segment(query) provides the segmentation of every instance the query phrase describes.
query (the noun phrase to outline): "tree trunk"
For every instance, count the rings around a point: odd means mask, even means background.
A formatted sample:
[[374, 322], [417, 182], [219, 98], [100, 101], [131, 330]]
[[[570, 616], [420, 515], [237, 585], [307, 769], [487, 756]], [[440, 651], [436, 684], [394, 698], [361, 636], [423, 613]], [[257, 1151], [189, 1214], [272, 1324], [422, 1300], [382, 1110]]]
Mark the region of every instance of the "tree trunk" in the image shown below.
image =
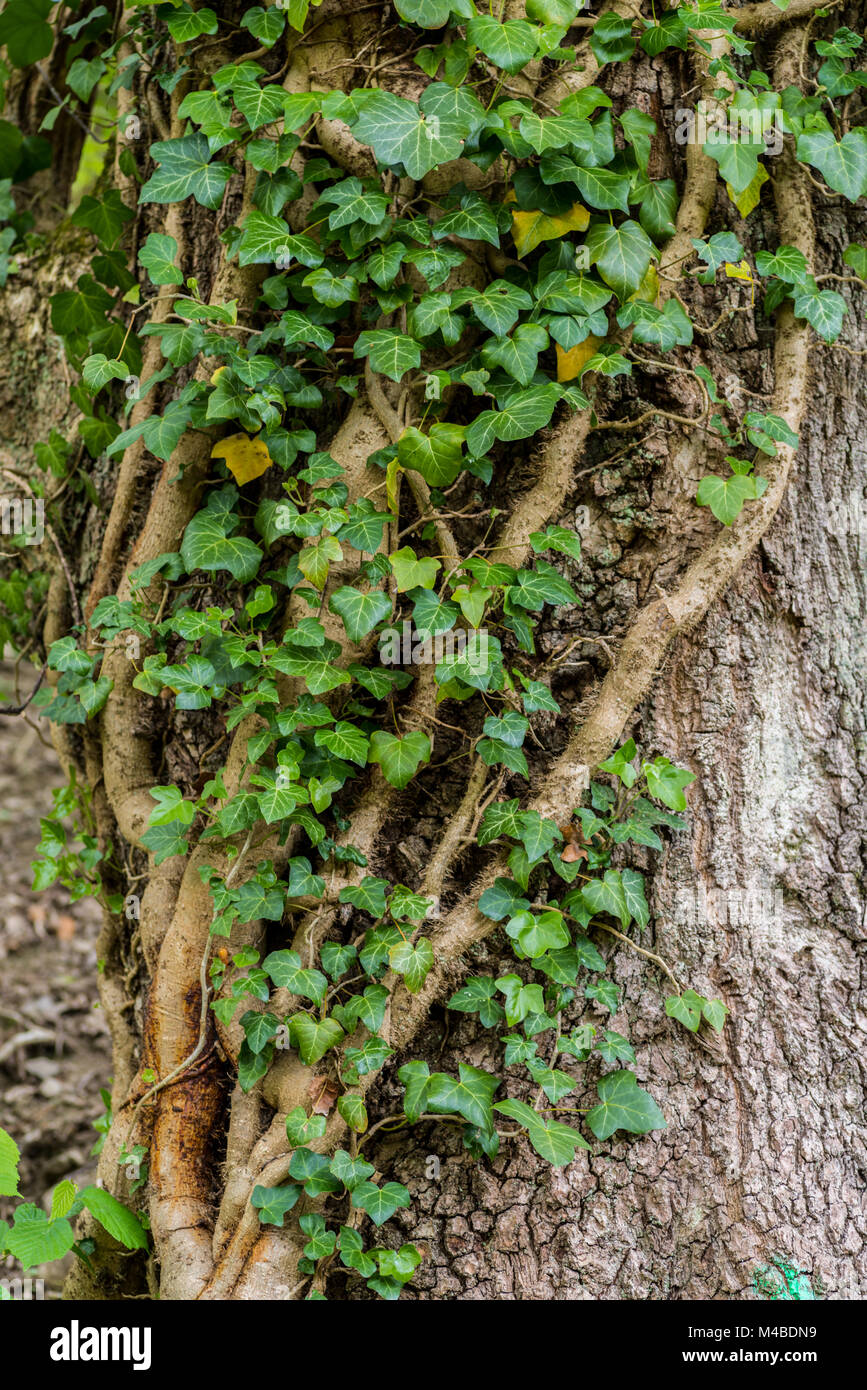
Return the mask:
[[[361, 1212], [309, 1190], [281, 1223], [260, 1223], [253, 1188], [285, 1188], [300, 1141], [287, 1142], [286, 1115], [328, 1116], [310, 1148], [330, 1156], [336, 1147], [357, 1155], [358, 1134], [334, 1102], [347, 1089], [345, 1058], [303, 1066], [296, 1046], [269, 1045], [271, 1066], [246, 1090], [239, 1011], [232, 1020], [209, 1009], [230, 984], [210, 972], [248, 948], [260, 957], [292, 947], [314, 968], [323, 942], [359, 943], [372, 923], [351, 897], [366, 874], [433, 900], [426, 926], [436, 963], [417, 991], [386, 975], [391, 998], [380, 1031], [392, 1055], [348, 1088], [366, 1107], [369, 1126], [401, 1114], [400, 1068], [411, 1058], [455, 1077], [462, 1064], [506, 1079], [498, 1095], [539, 1101], [521, 1068], [503, 1070], [503, 1023], [483, 1028], [477, 1016], [445, 1006], [471, 975], [536, 977], [476, 903], [495, 877], [509, 873], [501, 849], [478, 844], [479, 808], [514, 796], [563, 829], [584, 798], [587, 772], [632, 736], [643, 760], [664, 757], [693, 774], [684, 827], [662, 829], [663, 848], [618, 844], [611, 863], [644, 874], [649, 920], [643, 932], [602, 911], [589, 931], [621, 993], [613, 1016], [598, 998], [577, 996], [563, 1005], [562, 1030], [608, 1028], [630, 1038], [638, 1082], [662, 1109], [667, 1127], [615, 1135], [552, 1167], [523, 1132], [504, 1135], [497, 1154], [474, 1156], [460, 1127], [424, 1117], [411, 1130], [384, 1125], [361, 1144], [375, 1181], [405, 1183], [410, 1203], [373, 1233], [372, 1246], [416, 1245], [422, 1257], [404, 1299], [699, 1299], [750, 1297], [757, 1270], [779, 1259], [807, 1274], [831, 1298], [865, 1296], [864, 1034], [860, 957], [865, 937], [865, 558], [867, 401], [860, 358], [819, 340], [786, 297], [762, 312], [762, 287], [697, 283], [693, 239], [733, 231], [751, 265], [760, 251], [797, 247], [815, 276], [844, 274], [842, 252], [864, 232], [864, 204], [817, 186], [788, 134], [758, 208], [746, 220], [702, 147], [674, 137], [685, 92], [734, 89], [726, 68], [708, 72], [711, 58], [729, 60], [725, 30], [704, 32], [711, 55], [693, 46], [601, 64], [580, 20], [563, 41], [578, 46], [579, 66], [538, 59], [504, 75], [491, 62], [472, 69], [483, 107], [507, 94], [549, 118], [569, 95], [599, 84], [618, 116], [627, 108], [657, 122], [647, 176], [675, 180], [675, 232], [656, 235], [657, 307], [680, 300], [698, 326], [735, 307], [722, 324], [665, 353], [633, 340], [609, 313], [611, 352], [632, 350], [632, 374], [596, 374], [592, 405], [559, 405], [550, 424], [515, 442], [493, 442], [489, 489], [470, 473], [433, 485], [409, 467], [381, 556], [407, 545], [441, 559], [441, 574], [483, 552], [491, 562], [529, 567], [536, 557], [530, 538], [550, 525], [581, 534], [581, 554], [544, 552], [582, 599], [537, 611], [534, 655], [493, 617], [507, 664], [550, 684], [561, 712], [532, 714], [528, 779], [506, 765], [489, 767], [466, 744], [501, 707], [479, 695], [437, 703], [432, 664], [413, 667], [417, 680], [367, 727], [429, 738], [428, 758], [405, 785], [357, 765], [327, 824], [334, 858], [317, 860], [307, 821], [259, 820], [203, 839], [208, 780], [223, 776], [229, 797], [251, 795], [278, 744], [252, 758], [247, 743], [268, 728], [266, 704], [227, 720], [233, 697], [178, 708], [168, 666], [153, 689], [135, 681], [182, 601], [197, 614], [233, 604], [238, 623], [260, 577], [233, 584], [223, 568], [152, 569], [141, 593], [130, 576], [144, 563], [178, 553], [189, 526], [216, 490], [233, 482], [213, 450], [230, 430], [255, 431], [242, 415], [197, 417], [164, 454], [147, 435], [114, 459], [77, 436], [77, 407], [48, 357], [64, 335], [73, 382], [85, 359], [102, 350], [146, 384], [166, 363], [144, 325], [173, 322], [172, 298], [188, 289], [172, 280], [149, 283], [136, 257], [152, 232], [175, 238], [183, 279], [205, 306], [237, 301], [239, 330], [210, 326], [243, 347], [282, 307], [273, 284], [285, 266], [238, 263], [236, 229], [259, 207], [258, 180], [242, 145], [208, 152], [232, 170], [218, 204], [136, 201], [158, 158], [149, 145], [195, 131], [184, 99], [245, 60], [262, 64], [264, 91], [362, 91], [367, 86], [417, 101], [430, 82], [412, 56], [423, 47], [460, 39], [458, 14], [441, 33], [402, 20], [390, 4], [357, 8], [329, 0], [274, 42], [238, 26], [246, 8], [224, 6], [218, 36], [184, 46], [156, 22], [153, 62], [176, 77], [167, 90], [140, 66], [119, 92], [116, 131], [94, 194], [118, 190], [131, 213], [116, 243], [150, 310], [130, 321], [120, 273], [105, 317], [124, 326], [123, 341], [70, 345], [72, 329], [58, 336], [48, 296], [73, 289], [95, 253], [87, 228], [49, 217], [43, 205], [6, 288], [2, 344], [15, 343], [15, 369], [2, 398], [5, 484], [47, 494], [52, 531], [41, 548], [0, 559], [2, 577], [29, 575], [27, 609], [12, 606], [2, 635], [18, 651], [32, 638], [40, 660], [69, 632], [114, 684], [102, 709], [86, 721], [50, 725], [62, 762], [90, 790], [105, 913], [98, 984], [114, 1040], [113, 1123], [98, 1165], [101, 1185], [149, 1217], [153, 1250], [131, 1259], [92, 1216], [78, 1230], [98, 1243], [92, 1265], [76, 1265], [67, 1298], [301, 1299], [313, 1292], [344, 1301], [376, 1296], [356, 1269], [326, 1257], [314, 1271], [299, 1214], [357, 1226]], [[287, 410], [287, 428], [314, 430], [317, 449], [340, 464], [350, 504], [372, 495], [385, 507], [379, 454], [428, 420], [430, 376], [409, 383], [352, 356], [360, 331], [395, 326], [407, 334], [406, 306], [376, 307], [369, 282], [335, 328], [331, 349], [275, 339], [258, 349], [329, 380], [324, 402]], [[389, 214], [437, 221], [459, 180], [508, 208], [515, 168], [539, 164], [523, 153], [488, 165], [471, 151], [416, 176], [353, 133], [347, 112], [315, 114], [301, 144], [280, 161], [309, 178], [281, 211], [288, 239], [317, 228], [313, 159], [388, 199]], [[735, 428], [748, 409], [781, 417], [799, 435], [755, 466], [769, 481], [725, 528], [695, 498], [701, 479], [724, 470], [724, 447], [704, 423], [705, 386], [693, 370], [709, 371]], [[808, 41], [860, 20], [811, 17], [806, 0], [745, 7], [740, 27], [756, 44], [751, 63], [770, 74], [773, 90], [798, 84]], [[412, 304], [431, 291], [480, 293], [493, 279], [520, 281], [538, 253], [455, 234], [434, 244], [464, 253], [447, 280], [435, 286], [404, 262]], [[353, 635], [328, 599], [353, 584], [365, 558], [344, 546], [316, 608], [287, 587], [279, 599], [280, 636], [313, 616], [340, 646], [336, 666], [375, 665], [374, 637]], [[110, 385], [107, 411], [123, 430], [216, 389], [215, 354], [202, 351], [158, 382], [122, 416], [124, 384]], [[283, 921], [271, 913], [214, 936], [210, 873], [228, 890], [254, 881], [258, 861], [271, 860], [287, 895]], [[198, 809], [182, 851], [162, 858], [152, 835], [152, 788], [176, 787]], [[667, 1014], [672, 978], [730, 1011], [721, 1033], [688, 1030]], [[147, 635], [99, 634], [100, 600], [150, 603]], [[28, 135], [45, 102], [32, 68], [17, 73], [7, 113]], [[248, 523], [259, 504], [282, 499], [276, 467], [241, 484], [241, 535], [263, 539]], [[311, 1007], [274, 979], [243, 1007], [279, 1020]], [[847, 348], [867, 351], [861, 309], [866, 282], [845, 270]], [[564, 1108], [586, 1114], [609, 1067], [594, 1053]], [[53, 427], [73, 445], [56, 477], [30, 462]], [[329, 879], [323, 897], [285, 890], [290, 858]], [[423, 374], [443, 370], [482, 335], [425, 349]], [[272, 671], [282, 713], [308, 692], [299, 675]], [[464, 385], [452, 418], [465, 426], [491, 398], [474, 399]], [[55, 196], [68, 197], [76, 170], [55, 152]], [[119, 8], [121, 55], [144, 42]], [[556, 877], [527, 895], [536, 905], [563, 895]], [[62, 87], [66, 60], [55, 46], [50, 75]], [[198, 654], [168, 638], [174, 664]], [[39, 182], [14, 187], [20, 212]], [[266, 558], [276, 570], [305, 542]], [[522, 20], [525, 6], [507, 0], [503, 18]], [[49, 665], [48, 682], [62, 693], [62, 671]], [[357, 373], [352, 395], [331, 383]]]

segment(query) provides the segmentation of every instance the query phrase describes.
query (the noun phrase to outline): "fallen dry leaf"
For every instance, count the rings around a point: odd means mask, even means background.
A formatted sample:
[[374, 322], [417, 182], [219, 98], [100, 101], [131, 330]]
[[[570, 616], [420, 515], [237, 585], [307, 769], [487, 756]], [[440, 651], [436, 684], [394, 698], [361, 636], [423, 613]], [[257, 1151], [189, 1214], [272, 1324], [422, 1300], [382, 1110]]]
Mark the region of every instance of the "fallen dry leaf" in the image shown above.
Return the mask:
[[339, 1094], [339, 1088], [329, 1077], [317, 1077], [313, 1079], [309, 1092], [313, 1102], [311, 1112], [313, 1114], [328, 1115], [333, 1108]]

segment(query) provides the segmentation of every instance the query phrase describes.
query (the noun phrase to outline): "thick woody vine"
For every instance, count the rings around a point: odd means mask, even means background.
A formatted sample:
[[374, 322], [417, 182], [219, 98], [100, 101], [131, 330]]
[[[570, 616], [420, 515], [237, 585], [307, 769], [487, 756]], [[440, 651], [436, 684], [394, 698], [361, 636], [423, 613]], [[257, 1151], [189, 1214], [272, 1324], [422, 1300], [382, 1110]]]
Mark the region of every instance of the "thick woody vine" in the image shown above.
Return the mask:
[[[867, 128], [859, 125], [862, 37], [813, 3], [648, 7], [617, 1], [593, 15], [564, 0], [479, 10], [468, 0], [414, 0], [352, 9], [330, 0], [214, 10], [178, 3], [79, 13], [7, 0], [0, 27], [9, 67], [43, 81], [42, 135], [3, 124], [2, 275], [40, 248], [26, 211], [27, 185], [57, 118], [103, 128], [112, 156], [69, 220], [91, 246], [92, 270], [51, 297], [51, 327], [64, 343], [77, 426], [35, 443], [33, 471], [3, 474], [46, 502], [54, 553], [43, 573], [21, 549], [1, 582], [4, 641], [44, 655], [46, 681], [15, 707], [47, 719], [70, 778], [43, 830], [35, 881], [96, 894], [105, 907], [100, 988], [116, 1051], [97, 1189], [65, 1188], [49, 1218], [23, 1203], [0, 1241], [27, 1264], [76, 1246], [70, 1294], [111, 1297], [135, 1279], [124, 1249], [146, 1249], [149, 1286], [163, 1298], [324, 1298], [335, 1270], [395, 1299], [423, 1259], [416, 1245], [379, 1243], [377, 1232], [412, 1196], [367, 1158], [381, 1129], [453, 1123], [478, 1162], [518, 1141], [557, 1166], [664, 1126], [664, 1096], [638, 1083], [630, 1040], [597, 1020], [620, 1006], [600, 942], [637, 952], [661, 981], [660, 1007], [717, 1057], [727, 1006], [702, 995], [640, 937], [651, 915], [629, 847], [658, 848], [683, 822], [691, 773], [636, 747], [627, 730], [675, 638], [698, 623], [772, 522], [786, 487], [806, 406], [811, 345], [835, 343], [867, 276], [867, 249], [850, 245], [839, 268], [818, 268], [811, 207], [815, 199], [867, 193]], [[581, 537], [561, 519], [600, 438], [640, 440], [649, 426], [687, 437], [699, 475], [695, 523], [708, 540], [666, 593], [655, 587], [620, 637], [600, 634], [610, 667], [577, 712], [558, 705], [537, 628], [579, 598], [562, 569], [581, 555]], [[463, 787], [424, 868], [407, 884], [377, 872], [379, 849], [405, 794], [443, 766], [462, 769]], [[672, 138], [647, 111], [616, 100], [618, 69], [661, 57], [674, 64], [707, 138], [688, 140], [678, 179], [657, 177], [659, 144]], [[701, 351], [738, 312], [773, 322], [773, 400], [742, 412], [723, 399]], [[443, 1002], [501, 1039], [501, 1070], [438, 1070], [412, 1052], [433, 1004]], [[97, 464], [108, 464], [110, 506], [82, 593], [66, 558], [64, 507], [98, 508]], [[720, 186], [743, 222], [770, 194], [778, 242], [749, 256], [720, 213]], [[196, 774], [166, 781], [164, 740], [172, 727], [210, 731]], [[496, 931], [516, 960], [497, 978], [472, 973], [471, 949]], [[536, 479], [502, 506], [508, 460], [531, 452]], [[383, 1113], [374, 1088], [385, 1067], [397, 1072], [403, 1109]], [[6, 1186], [16, 1193], [14, 1142], [1, 1134]], [[408, 623], [420, 662], [392, 661]], [[543, 737], [554, 726], [568, 733], [556, 756]]]

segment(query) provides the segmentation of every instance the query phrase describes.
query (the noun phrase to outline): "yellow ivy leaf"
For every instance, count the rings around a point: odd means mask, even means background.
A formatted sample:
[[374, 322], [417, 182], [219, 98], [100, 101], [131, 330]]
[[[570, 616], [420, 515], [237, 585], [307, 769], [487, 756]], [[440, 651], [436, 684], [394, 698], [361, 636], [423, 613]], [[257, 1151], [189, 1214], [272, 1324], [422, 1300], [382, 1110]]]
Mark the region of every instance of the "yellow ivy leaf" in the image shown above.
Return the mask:
[[396, 455], [388, 464], [386, 474], [387, 505], [394, 514], [398, 515], [399, 505], [400, 477], [403, 470]]
[[580, 203], [577, 203], [563, 215], [549, 216], [538, 210], [513, 211], [513, 236], [519, 255], [524, 256], [537, 247], [541, 242], [559, 238], [571, 231], [583, 232], [589, 226], [590, 214]]
[[226, 437], [215, 444], [211, 452], [211, 457], [224, 459], [227, 467], [238, 483], [242, 485], [260, 476], [272, 465], [273, 461], [264, 442], [259, 438], [251, 438], [242, 432]]
[[726, 262], [724, 266], [725, 275], [729, 278], [734, 278], [751, 282], [752, 276], [748, 261], [744, 259], [737, 266], [732, 263]]
[[629, 296], [629, 301], [638, 300], [649, 303], [656, 303], [660, 288], [658, 275], [654, 265], [650, 264], [640, 285], [633, 295]]
[[742, 218], [746, 218], [759, 203], [763, 185], [768, 181], [769, 177], [763, 165], [759, 164], [756, 174], [748, 186], [738, 194], [729, 183], [725, 184], [730, 199], [736, 206]]
[[603, 340], [591, 334], [585, 341], [568, 350], [564, 350], [560, 345], [556, 343], [557, 380], [561, 383], [570, 381], [578, 377], [585, 364], [590, 358]]
[[216, 385], [222, 373], [227, 369], [225, 365], [224, 366], [218, 367], [210, 378], [210, 385]]

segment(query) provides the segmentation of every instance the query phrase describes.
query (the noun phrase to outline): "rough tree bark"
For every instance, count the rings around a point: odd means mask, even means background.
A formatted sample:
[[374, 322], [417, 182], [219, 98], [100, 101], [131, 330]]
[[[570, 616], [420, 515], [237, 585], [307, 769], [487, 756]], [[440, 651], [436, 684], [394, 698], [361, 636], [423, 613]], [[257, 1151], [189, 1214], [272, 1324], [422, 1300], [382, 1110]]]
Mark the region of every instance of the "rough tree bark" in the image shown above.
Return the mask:
[[[770, 494], [718, 544], [718, 525], [693, 502], [706, 466], [702, 436], [673, 421], [645, 421], [635, 438], [603, 426], [658, 406], [687, 418], [699, 404], [695, 380], [681, 388], [652, 369], [606, 390], [599, 431], [581, 415], [503, 456], [504, 557], [547, 521], [572, 526], [578, 507], [589, 516], [581, 562], [562, 561], [584, 601], [539, 632], [544, 655], [574, 644], [553, 678], [566, 718], [547, 720], [527, 802], [567, 816], [577, 766], [602, 760], [621, 735], [694, 771], [686, 831], [669, 835], [663, 854], [642, 851], [653, 916], [641, 943], [732, 1010], [718, 1049], [703, 1048], [663, 1011], [664, 979], [651, 961], [598, 937], [623, 997], [613, 1021], [636, 1045], [636, 1074], [667, 1113], [666, 1131], [610, 1143], [604, 1158], [582, 1153], [565, 1169], [550, 1169], [523, 1140], [506, 1143], [494, 1161], [472, 1161], [448, 1125], [421, 1126], [411, 1139], [380, 1134], [368, 1152], [379, 1172], [407, 1183], [414, 1203], [384, 1228], [385, 1243], [418, 1242], [428, 1255], [404, 1297], [427, 1299], [710, 1299], [748, 1296], [755, 1268], [779, 1253], [816, 1276], [834, 1297], [867, 1295], [863, 956], [867, 903], [865, 656], [867, 413], [861, 358], [808, 340], [785, 307], [774, 324], [746, 309], [694, 352], [738, 409], [775, 408], [800, 429], [800, 446], [769, 465]], [[144, 710], [123, 653], [107, 653], [104, 669], [116, 682], [98, 732], [61, 734], [59, 752], [92, 780], [103, 839], [124, 840], [130, 868], [147, 877], [140, 932], [106, 914], [102, 992], [115, 1035], [114, 1126], [99, 1166], [103, 1183], [123, 1197], [129, 1187], [117, 1160], [144, 1091], [144, 1067], [165, 1078], [188, 1057], [199, 1035], [199, 970], [211, 915], [198, 864], [229, 865], [206, 846], [155, 868], [141, 845], [153, 781], [190, 779], [207, 744], [202, 730]], [[150, 1206], [158, 1259], [150, 1265], [118, 1255], [93, 1223], [84, 1226], [105, 1252], [96, 1277], [77, 1267], [68, 1296], [115, 1298], [161, 1284], [162, 1297], [297, 1298], [297, 1240], [291, 1231], [261, 1234], [248, 1202], [253, 1182], [278, 1183], [286, 1174], [285, 1114], [307, 1094], [288, 1057], [246, 1098], [232, 1085], [231, 1038], [209, 1034], [199, 1063], [155, 1097]], [[865, 212], [797, 181], [790, 150], [780, 157], [773, 194], [745, 229], [704, 157], [673, 143], [674, 112], [697, 82], [716, 83], [673, 52], [635, 62], [608, 85], [590, 54], [572, 89], [598, 80], [619, 104], [639, 106], [657, 120], [653, 175], [674, 177], [685, 198], [668, 262], [707, 226], [733, 228], [751, 249], [815, 242], [815, 266], [823, 271], [867, 231]], [[129, 569], [176, 544], [196, 505], [209, 457], [193, 437], [182, 487], [175, 457], [163, 467], [134, 445], [121, 465], [95, 466], [100, 508], [69, 508], [60, 542], [86, 613], [104, 593], [129, 594]], [[496, 1035], [442, 1005], [471, 969], [499, 974], [507, 957], [465, 890], [492, 870], [477, 847], [450, 843], [441, 854], [440, 933], [450, 953], [418, 999], [395, 999], [391, 1039], [450, 1071], [461, 1061], [495, 1069]], [[0, 416], [3, 467], [26, 472], [32, 436], [20, 402], [35, 402], [41, 438], [70, 419], [47, 348], [46, 293], [77, 278], [81, 248], [63, 249], [63, 229], [8, 282], [2, 324], [8, 375]], [[349, 838], [369, 852], [368, 872], [423, 889], [452, 822], [465, 835], [484, 785], [448, 768], [395, 796], [374, 769]], [[309, 38], [267, 60], [288, 90], [361, 85], [374, 52], [389, 90], [414, 96], [420, 79], [392, 10], [324, 2]], [[236, 178], [216, 219], [196, 210], [138, 208], [131, 241], [168, 228], [184, 246], [184, 265], [214, 302], [253, 295], [261, 274], [228, 265], [212, 232], [241, 221], [251, 190]], [[321, 435], [362, 493], [367, 456], [401, 431], [397, 407], [368, 376], [366, 394]], [[793, 0], [794, 29], [752, 20], [760, 67], [792, 81], [809, 6]], [[318, 122], [317, 145], [348, 172], [370, 173], [372, 162], [336, 122]], [[177, 131], [182, 82], [170, 99], [150, 89], [140, 104], [155, 139]], [[69, 628], [66, 579], [55, 556], [43, 645]], [[367, 1092], [373, 1118], [397, 1109], [396, 1056]], [[336, 1273], [325, 1292], [334, 1299], [369, 1298], [362, 1283]], [[776, 893], [774, 908], [739, 912], [737, 893]], [[329, 930], [299, 914], [285, 943]], [[867, 350], [862, 315], [848, 319], [847, 344]], [[216, 46], [208, 67], [238, 58], [243, 44]], [[424, 676], [404, 727], [424, 720]], [[715, 315], [696, 290], [689, 305], [701, 322]], [[429, 187], [447, 187], [456, 169], [430, 174]], [[241, 776], [237, 734], [226, 779]], [[592, 1004], [571, 1020], [605, 1021]], [[446, 763], [452, 746], [443, 731], [436, 761]], [[247, 939], [264, 941], [264, 925], [250, 924]], [[858, 6], [839, 13], [857, 28]], [[841, 513], [861, 522], [841, 533]]]

